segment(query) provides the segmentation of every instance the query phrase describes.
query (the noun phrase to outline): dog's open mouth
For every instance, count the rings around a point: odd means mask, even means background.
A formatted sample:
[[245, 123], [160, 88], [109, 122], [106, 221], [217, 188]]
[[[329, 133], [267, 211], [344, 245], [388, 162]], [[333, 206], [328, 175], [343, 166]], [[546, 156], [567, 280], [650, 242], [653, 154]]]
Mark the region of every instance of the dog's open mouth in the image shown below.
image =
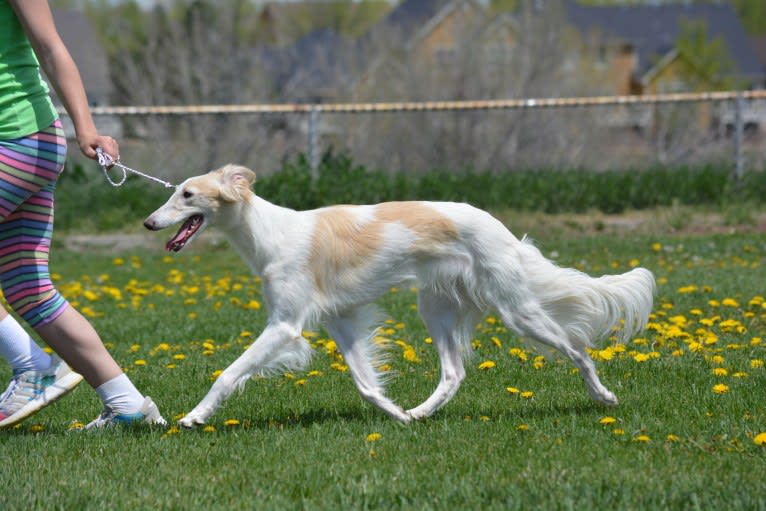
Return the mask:
[[198, 214], [190, 217], [182, 224], [175, 236], [168, 241], [166, 245], [166, 250], [176, 252], [180, 251], [192, 237], [202, 226], [204, 222], [204, 217]]

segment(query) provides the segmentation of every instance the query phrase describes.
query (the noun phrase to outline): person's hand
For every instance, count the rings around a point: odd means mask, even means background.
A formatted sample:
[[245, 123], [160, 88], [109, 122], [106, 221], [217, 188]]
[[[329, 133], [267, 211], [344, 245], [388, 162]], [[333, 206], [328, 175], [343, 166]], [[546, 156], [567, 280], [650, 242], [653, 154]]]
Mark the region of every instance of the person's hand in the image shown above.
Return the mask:
[[96, 149], [100, 147], [103, 151], [111, 157], [113, 161], [119, 161], [119, 146], [116, 140], [109, 136], [95, 134], [93, 135], [86, 135], [78, 138], [78, 144], [83, 154], [89, 158], [93, 159], [97, 159]]

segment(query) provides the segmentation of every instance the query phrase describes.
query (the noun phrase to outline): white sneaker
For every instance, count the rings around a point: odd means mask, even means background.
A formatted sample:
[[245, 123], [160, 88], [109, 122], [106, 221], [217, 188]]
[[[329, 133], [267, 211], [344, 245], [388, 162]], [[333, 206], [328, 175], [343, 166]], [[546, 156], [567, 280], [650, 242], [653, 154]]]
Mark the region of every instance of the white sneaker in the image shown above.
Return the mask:
[[116, 425], [146, 424], [153, 425], [167, 426], [167, 422], [161, 415], [156, 405], [148, 395], [137, 413], [131, 414], [124, 414], [116, 412], [107, 407], [103, 411], [100, 416], [85, 426], [85, 429], [98, 429]]
[[74, 388], [83, 380], [82, 376], [75, 372], [57, 356], [53, 355], [50, 368], [42, 371], [27, 371], [17, 374], [12, 377], [8, 387], [0, 397], [0, 429], [13, 426], [63, 396]]

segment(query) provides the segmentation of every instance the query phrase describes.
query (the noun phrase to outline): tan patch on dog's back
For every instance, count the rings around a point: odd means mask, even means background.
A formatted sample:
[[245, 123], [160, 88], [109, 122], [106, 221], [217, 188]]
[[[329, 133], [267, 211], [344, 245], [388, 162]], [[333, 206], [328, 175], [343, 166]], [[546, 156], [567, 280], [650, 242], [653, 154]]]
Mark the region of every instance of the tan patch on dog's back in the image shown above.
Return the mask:
[[406, 202], [394, 202], [382, 203], [375, 208], [376, 217], [383, 222], [400, 222], [418, 235], [418, 239], [412, 247], [418, 251], [424, 251], [435, 249], [440, 245], [456, 240], [459, 234], [455, 224], [434, 209], [420, 202], [410, 201]]
[[408, 249], [412, 254], [437, 252], [441, 246], [457, 239], [459, 234], [453, 222], [433, 209], [417, 201], [385, 203], [375, 206], [372, 217], [360, 220], [353, 210], [354, 206], [338, 206], [329, 208], [318, 215], [311, 247], [310, 265], [319, 289], [324, 289], [326, 275], [333, 274], [342, 278], [367, 263], [380, 249], [384, 242], [383, 235], [384, 224], [398, 223], [410, 230], [417, 236]]

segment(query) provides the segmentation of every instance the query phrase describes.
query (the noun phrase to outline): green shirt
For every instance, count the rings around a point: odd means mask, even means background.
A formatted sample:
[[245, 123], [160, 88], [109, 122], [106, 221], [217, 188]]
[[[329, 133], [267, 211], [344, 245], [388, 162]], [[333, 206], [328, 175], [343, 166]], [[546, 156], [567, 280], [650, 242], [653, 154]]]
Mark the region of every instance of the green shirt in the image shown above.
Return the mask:
[[32, 134], [50, 126], [58, 116], [51, 101], [47, 84], [41, 78], [38, 61], [27, 37], [14, 11], [6, 0], [0, 0], [0, 139], [14, 139]]

